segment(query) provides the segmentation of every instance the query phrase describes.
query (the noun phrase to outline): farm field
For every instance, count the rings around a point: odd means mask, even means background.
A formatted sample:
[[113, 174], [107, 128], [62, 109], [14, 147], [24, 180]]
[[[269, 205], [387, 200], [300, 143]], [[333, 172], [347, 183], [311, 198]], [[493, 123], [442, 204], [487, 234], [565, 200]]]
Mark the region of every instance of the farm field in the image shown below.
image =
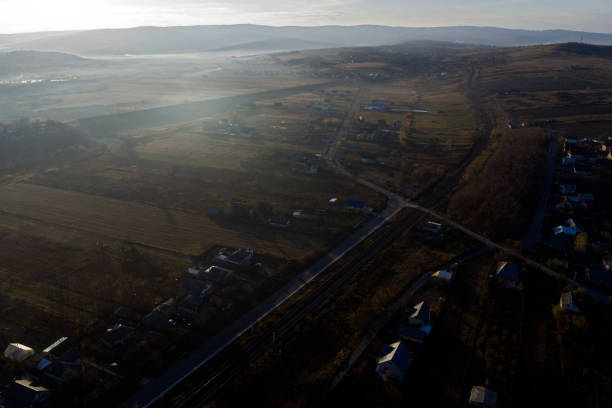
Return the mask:
[[347, 168], [367, 179], [412, 197], [429, 187], [462, 161], [471, 150], [478, 128], [478, 122], [474, 110], [467, 98], [465, 87], [461, 85], [461, 77], [446, 77], [420, 78], [398, 81], [389, 84], [373, 85], [365, 89], [360, 110], [356, 114], [347, 140], [342, 147], [341, 159]]
[[79, 232], [79, 242], [85, 236], [89, 236], [89, 246], [99, 240], [124, 240], [148, 247], [152, 247], [188, 255], [197, 255], [210, 246], [216, 244], [249, 247], [255, 250], [289, 258], [299, 257], [306, 251], [321, 247], [321, 242], [302, 235], [273, 229], [244, 227], [239, 230], [224, 228], [214, 223], [207, 217], [171, 210], [166, 211], [150, 206], [28, 184], [23, 183], [0, 187], [2, 198], [0, 210], [5, 215], [0, 222], [4, 227], [18, 226], [22, 219], [32, 220], [44, 226], [53, 226], [62, 237], [62, 230], [75, 230]]

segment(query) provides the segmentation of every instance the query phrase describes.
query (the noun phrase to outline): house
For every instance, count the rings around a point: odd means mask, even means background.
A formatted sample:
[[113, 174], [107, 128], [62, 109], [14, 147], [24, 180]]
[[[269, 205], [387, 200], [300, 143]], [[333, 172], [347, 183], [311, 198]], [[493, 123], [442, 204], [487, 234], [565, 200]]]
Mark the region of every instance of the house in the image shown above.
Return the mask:
[[428, 333], [414, 327], [399, 324], [397, 328], [397, 334], [400, 340], [417, 344], [423, 344], [424, 340]]
[[426, 304], [422, 301], [406, 311], [408, 315], [408, 320], [410, 325], [419, 327], [430, 323], [430, 310]]
[[572, 291], [568, 291], [563, 293], [562, 293], [560, 297], [560, 307], [564, 310], [576, 313], [579, 313], [579, 309], [577, 305], [575, 303], [575, 299], [574, 292]]
[[189, 295], [181, 301], [178, 305], [179, 310], [190, 315], [197, 313], [203, 301], [201, 297], [192, 295]]
[[6, 348], [4, 352], [4, 357], [14, 361], [21, 362], [25, 360], [35, 354], [33, 349], [25, 345], [18, 343], [10, 343]]
[[172, 325], [164, 315], [157, 311], [153, 310], [142, 319], [142, 324], [146, 327], [153, 330], [159, 331], [163, 331], [171, 329]]
[[503, 261], [498, 263], [496, 271], [496, 277], [497, 281], [500, 286], [508, 289], [521, 290], [522, 288], [522, 284], [519, 280], [520, 269], [518, 265], [511, 262]]
[[428, 221], [424, 223], [422, 227], [424, 231], [429, 232], [435, 234], [437, 234], [441, 232], [442, 226], [440, 223], [437, 223], [432, 221]]
[[475, 386], [471, 389], [469, 400], [469, 404], [473, 406], [491, 408], [495, 408], [497, 404], [497, 393], [484, 386]]
[[383, 345], [377, 359], [376, 373], [381, 378], [386, 380], [391, 379], [403, 382], [404, 376], [412, 361], [412, 355], [410, 349], [405, 344], [400, 341], [387, 345]]
[[135, 330], [133, 327], [127, 326], [120, 324], [118, 324], [108, 329], [106, 333], [102, 336], [101, 341], [104, 345], [110, 348], [115, 348], [119, 346], [124, 344], [127, 339], [132, 335]]
[[226, 261], [231, 264], [241, 266], [249, 266], [252, 262], [254, 255], [254, 250], [246, 248], [242, 248], [237, 250], [229, 256]]
[[560, 235], [562, 234], [568, 236], [573, 237], [579, 232], [581, 232], [581, 230], [576, 224], [571, 217], [562, 224], [554, 228], [553, 231], [554, 235]]
[[231, 270], [222, 267], [216, 266], [211, 266], [205, 270], [203, 274], [203, 278], [210, 280], [214, 282], [222, 283], [228, 281], [233, 275], [235, 273]]
[[453, 276], [453, 272], [452, 272], [445, 270], [438, 270], [432, 274], [432, 279], [442, 282], [448, 283], [452, 280]]
[[289, 227], [291, 223], [291, 221], [287, 216], [283, 215], [275, 215], [270, 219], [269, 224], [276, 227], [285, 228]]
[[593, 267], [595, 268], [589, 268], [587, 272], [587, 276], [590, 282], [596, 285], [612, 286], [612, 270], [608, 270], [601, 268]]
[[8, 408], [31, 408], [44, 407], [48, 405], [50, 397], [50, 391], [46, 388], [36, 384], [32, 381], [28, 379], [20, 379], [11, 383], [5, 391], [3, 391], [5, 402], [4, 406]]

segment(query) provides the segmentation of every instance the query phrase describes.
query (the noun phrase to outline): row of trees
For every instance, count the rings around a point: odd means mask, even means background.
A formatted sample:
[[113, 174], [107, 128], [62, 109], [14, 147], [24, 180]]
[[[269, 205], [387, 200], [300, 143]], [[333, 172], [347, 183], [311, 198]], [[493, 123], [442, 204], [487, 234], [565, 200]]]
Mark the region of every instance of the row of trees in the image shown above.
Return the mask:
[[51, 154], [69, 148], [81, 149], [85, 150], [93, 147], [97, 144], [90, 138], [75, 127], [61, 122], [49, 120], [43, 121], [31, 121], [27, 119], [21, 119], [15, 122], [7, 123], [0, 123], [0, 164], [8, 164]]
[[481, 154], [490, 155], [479, 173], [473, 174], [451, 199], [448, 208], [449, 215], [475, 229], [495, 237], [519, 237], [524, 229], [532, 210], [537, 204], [538, 189], [540, 188], [539, 177], [545, 163], [545, 155], [548, 138], [547, 133], [541, 129], [508, 130], [499, 135], [493, 152], [486, 151]]

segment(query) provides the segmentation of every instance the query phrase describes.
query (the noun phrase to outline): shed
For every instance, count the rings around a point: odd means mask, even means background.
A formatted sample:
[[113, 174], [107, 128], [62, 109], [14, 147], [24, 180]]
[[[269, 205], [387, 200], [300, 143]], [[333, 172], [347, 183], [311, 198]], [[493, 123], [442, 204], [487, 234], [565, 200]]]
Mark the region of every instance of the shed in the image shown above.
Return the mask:
[[474, 406], [490, 408], [495, 408], [497, 404], [497, 393], [484, 386], [474, 386], [470, 392], [469, 403], [470, 405]]
[[25, 345], [18, 343], [10, 343], [6, 348], [4, 352], [4, 356], [9, 359], [14, 361], [21, 362], [32, 356], [35, 353], [33, 349]]

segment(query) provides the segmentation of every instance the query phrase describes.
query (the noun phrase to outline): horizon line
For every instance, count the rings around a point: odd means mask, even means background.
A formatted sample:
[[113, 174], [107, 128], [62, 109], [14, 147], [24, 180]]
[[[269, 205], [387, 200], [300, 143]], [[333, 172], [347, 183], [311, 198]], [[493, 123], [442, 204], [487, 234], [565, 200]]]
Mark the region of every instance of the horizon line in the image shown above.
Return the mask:
[[378, 24], [336, 24], [314, 25], [277, 25], [246, 23], [236, 23], [234, 24], [201, 24], [179, 25], [145, 25], [118, 27], [101, 27], [82, 29], [50, 30], [16, 32], [6, 33], [0, 33], [3, 36], [37, 34], [47, 34], [74, 33], [90, 31], [133, 30], [147, 28], [156, 29], [175, 28], [214, 27], [226, 27], [249, 26], [275, 28], [324, 28], [328, 27], [345, 28], [370, 27], [377, 27], [401, 29], [426, 29], [449, 28], [485, 28], [516, 31], [545, 32], [552, 31], [564, 31], [588, 34], [608, 35], [612, 35], [612, 32], [598, 32], [582, 30], [560, 28], [546, 29], [520, 28], [512, 28], [499, 26], [477, 25], [451, 25], [429, 26], [405, 26]]

